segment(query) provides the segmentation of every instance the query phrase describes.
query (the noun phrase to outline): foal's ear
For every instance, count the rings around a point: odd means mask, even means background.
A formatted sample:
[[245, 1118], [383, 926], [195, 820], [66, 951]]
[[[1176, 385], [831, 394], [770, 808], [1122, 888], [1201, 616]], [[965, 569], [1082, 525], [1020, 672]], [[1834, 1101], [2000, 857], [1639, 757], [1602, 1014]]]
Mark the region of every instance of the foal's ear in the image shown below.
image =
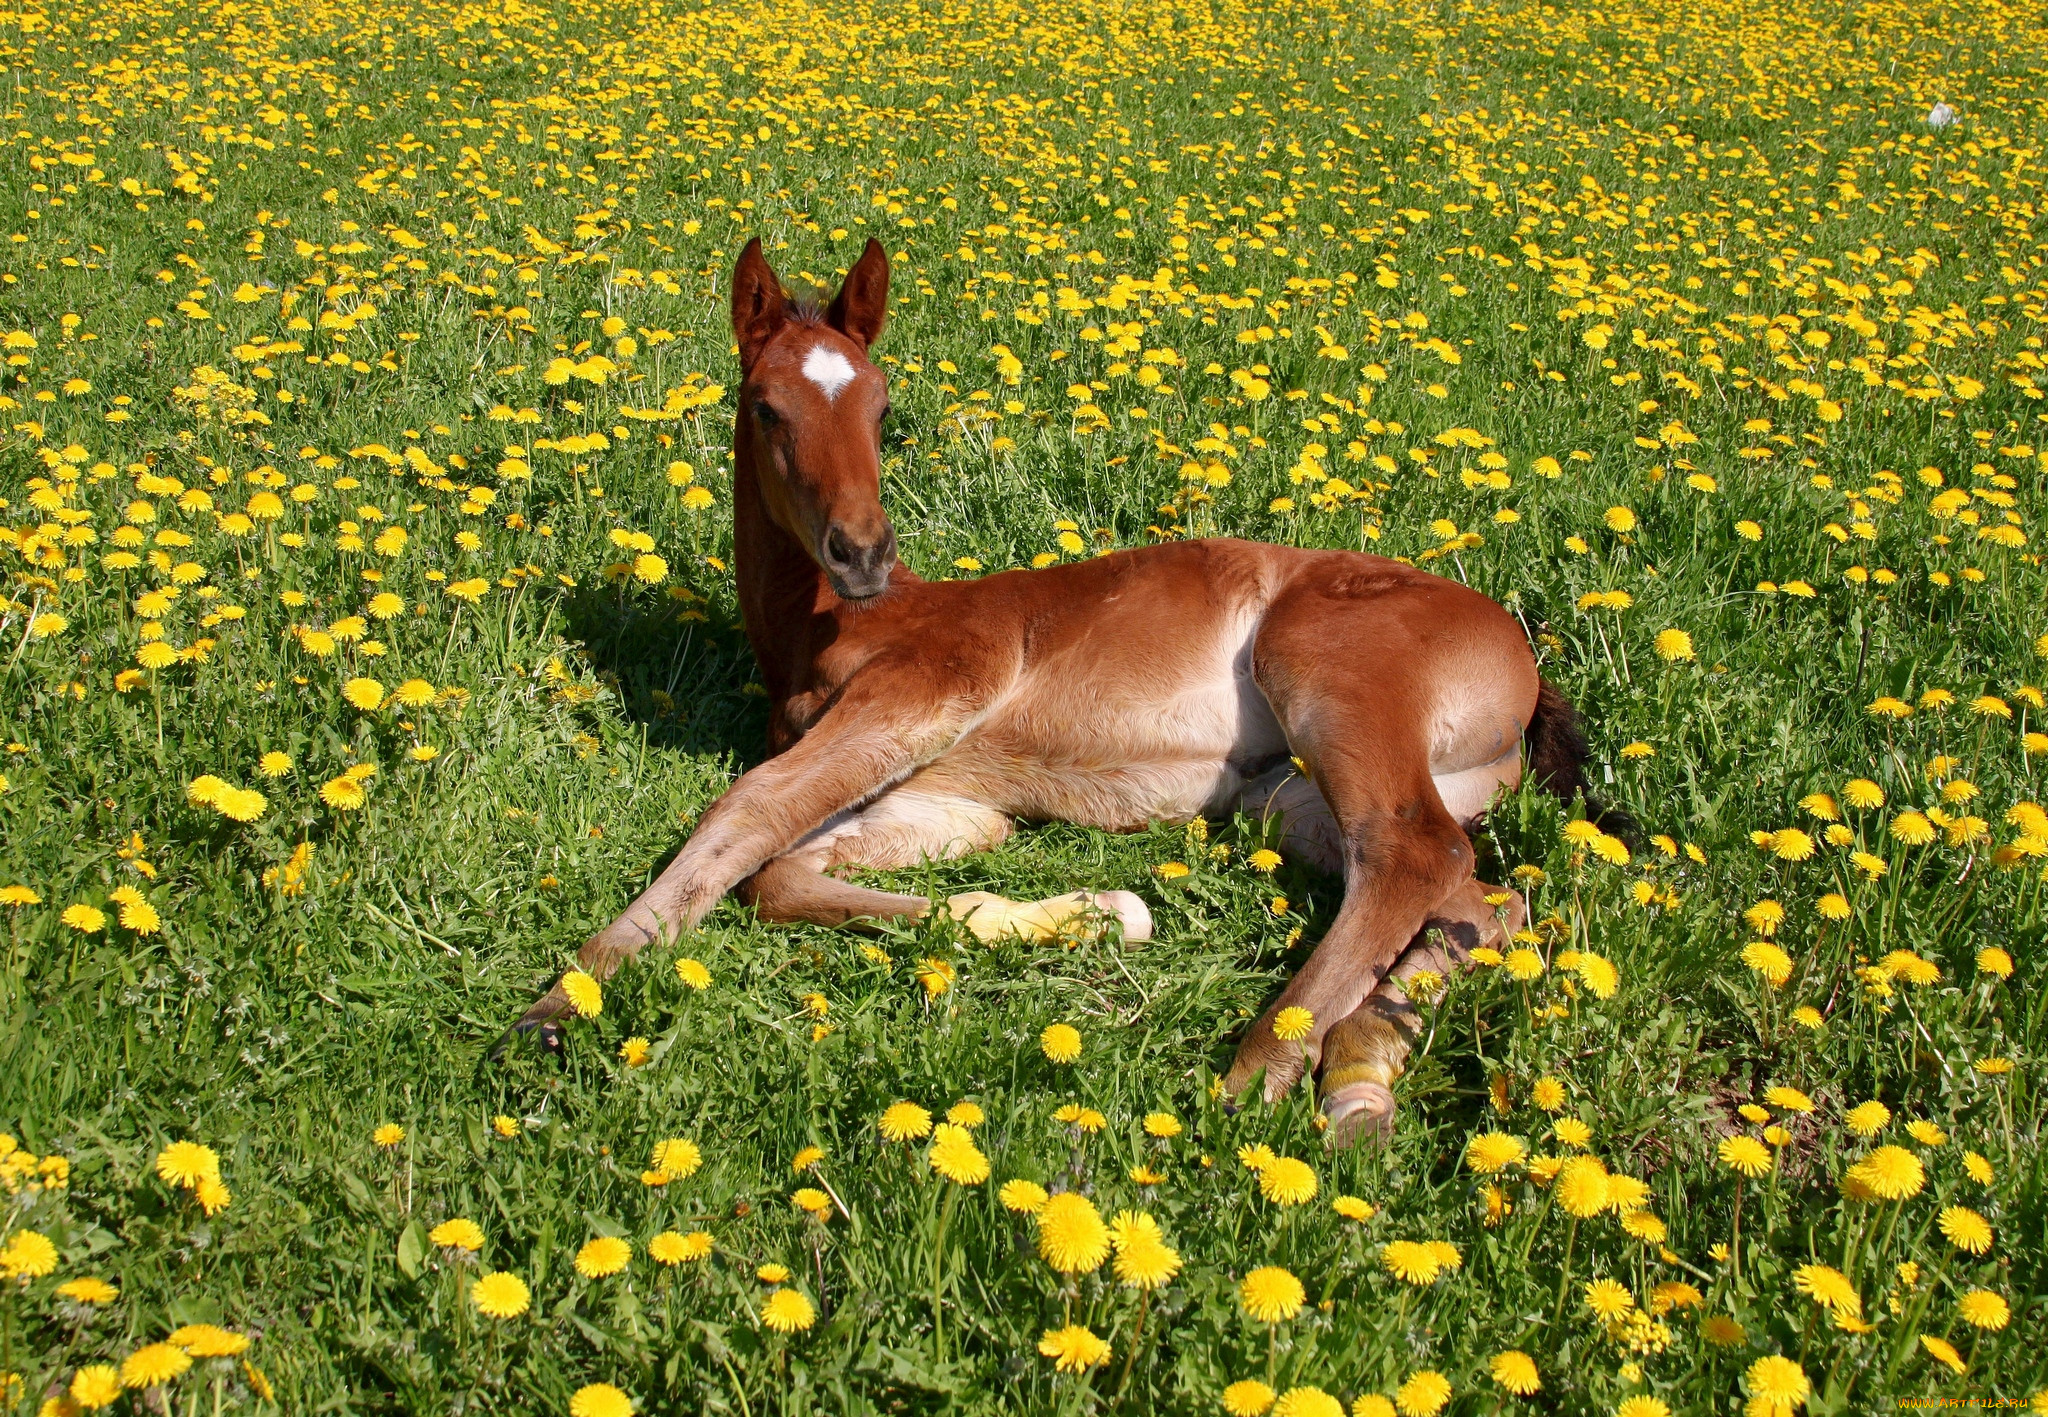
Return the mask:
[[867, 350], [879, 339], [886, 321], [889, 278], [888, 260], [882, 244], [870, 237], [862, 255], [850, 271], [827, 312], [827, 323]]
[[759, 237], [748, 243], [737, 261], [731, 288], [731, 320], [743, 370], [750, 367], [758, 353], [780, 326], [786, 315], [787, 301], [777, 277], [763, 255]]

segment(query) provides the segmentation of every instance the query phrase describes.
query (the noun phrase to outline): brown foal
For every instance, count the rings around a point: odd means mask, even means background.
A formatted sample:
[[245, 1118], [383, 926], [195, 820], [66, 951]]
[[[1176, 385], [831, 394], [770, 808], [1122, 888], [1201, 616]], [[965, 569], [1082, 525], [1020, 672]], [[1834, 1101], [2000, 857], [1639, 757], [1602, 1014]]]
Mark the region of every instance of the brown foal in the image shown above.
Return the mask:
[[[1051, 567], [932, 584], [904, 567], [879, 494], [879, 425], [889, 403], [885, 377], [867, 358], [886, 321], [888, 259], [872, 239], [827, 309], [792, 302], [754, 241], [738, 258], [731, 315], [742, 371], [735, 430], [734, 553], [740, 608], [773, 707], [769, 759], [747, 772], [706, 812], [681, 853], [624, 913], [581, 947], [580, 967], [602, 980], [648, 943], [688, 932], [735, 887], [767, 919], [824, 923], [922, 917], [933, 902], [856, 886], [827, 873], [838, 867], [902, 868], [994, 847], [1021, 819], [1062, 820], [1114, 831], [1244, 809], [1281, 822], [1284, 849], [1344, 877], [1345, 899], [1324, 940], [1241, 1043], [1226, 1085], [1237, 1093], [1262, 1073], [1269, 1098], [1319, 1069], [1323, 1104], [1339, 1141], [1392, 1124], [1392, 1090], [1416, 1031], [1401, 981], [1424, 969], [1441, 973], [1522, 925], [1520, 897], [1477, 882], [1466, 826], [1522, 775], [1525, 732], [1535, 773], [1558, 791], [1576, 790], [1583, 750], [1569, 705], [1539, 678], [1526, 636], [1499, 604], [1464, 586], [1380, 557], [1218, 539], [1163, 544]], [[955, 915], [990, 911], [986, 935], [1099, 911], [1142, 939], [1151, 921], [1136, 896], [1111, 891], [1018, 907], [989, 896], [954, 897]], [[569, 1005], [558, 983], [515, 1027], [555, 1032]], [[1297, 1004], [1314, 1015], [1305, 1040], [1279, 1041], [1273, 1017]]]

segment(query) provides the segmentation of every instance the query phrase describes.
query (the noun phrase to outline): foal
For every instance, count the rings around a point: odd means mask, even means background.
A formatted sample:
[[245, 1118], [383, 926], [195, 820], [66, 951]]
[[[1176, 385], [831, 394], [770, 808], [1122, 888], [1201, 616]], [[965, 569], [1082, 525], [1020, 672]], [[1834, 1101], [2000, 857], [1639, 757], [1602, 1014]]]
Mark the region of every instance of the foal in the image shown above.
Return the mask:
[[[826, 310], [791, 302], [754, 241], [736, 264], [731, 311], [742, 373], [735, 430], [735, 575], [745, 624], [772, 706], [769, 759], [747, 772], [704, 815], [681, 853], [629, 909], [579, 950], [580, 967], [601, 980], [648, 943], [690, 931], [735, 886], [765, 919], [823, 923], [922, 917], [932, 902], [856, 886], [827, 873], [838, 867], [900, 868], [995, 847], [1022, 817], [1121, 831], [1243, 809], [1282, 821], [1284, 849], [1345, 878], [1345, 900], [1323, 942], [1241, 1043], [1226, 1086], [1238, 1093], [1263, 1072], [1269, 1098], [1319, 1067], [1323, 1105], [1340, 1142], [1392, 1124], [1392, 1091], [1416, 1030], [1400, 981], [1425, 968], [1438, 973], [1521, 926], [1521, 898], [1477, 882], [1465, 825], [1522, 776], [1525, 731], [1535, 772], [1560, 792], [1577, 789], [1582, 749], [1569, 704], [1539, 677], [1520, 627], [1497, 603], [1461, 585], [1383, 558], [1219, 539], [1161, 544], [1068, 564], [959, 582], [926, 583], [904, 567], [879, 497], [879, 425], [889, 406], [885, 377], [867, 358], [885, 323], [889, 265], [873, 239]], [[955, 897], [953, 910], [988, 935], [1013, 922], [1044, 927], [1087, 907], [1120, 917], [1128, 938], [1150, 931], [1142, 901], [1111, 891], [1016, 908], [991, 896]], [[559, 983], [514, 1026], [555, 1040], [568, 1002]], [[1282, 1043], [1272, 1025], [1280, 1008], [1299, 1005], [1314, 1015], [1305, 1039]]]

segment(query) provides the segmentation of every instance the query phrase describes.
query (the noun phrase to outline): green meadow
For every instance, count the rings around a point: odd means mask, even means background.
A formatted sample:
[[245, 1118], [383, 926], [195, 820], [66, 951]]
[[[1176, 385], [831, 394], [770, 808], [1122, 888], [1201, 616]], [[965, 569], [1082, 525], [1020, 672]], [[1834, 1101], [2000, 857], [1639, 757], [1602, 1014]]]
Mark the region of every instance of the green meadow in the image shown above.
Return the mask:
[[[2048, 470], [2042, 3], [1816, 6], [1179, 0], [1139, 7], [771, 0], [764, 5], [89, 0], [0, 11], [0, 564], [0, 1413], [974, 1413], [1831, 1415], [1951, 1398], [2048, 1410], [2043, 1098], [2048, 633], [2036, 508]], [[1244, 819], [1165, 823], [1129, 836], [1037, 824], [989, 854], [871, 879], [911, 893], [1138, 891], [1156, 936], [984, 945], [947, 918], [866, 933], [762, 924], [735, 902], [610, 980], [561, 1053], [486, 1050], [764, 752], [767, 709], [733, 599], [729, 272], [751, 237], [793, 285], [833, 284], [872, 234], [892, 257], [883, 495], [913, 570], [961, 578], [1214, 534], [1399, 556], [1499, 598], [1587, 721], [1595, 793], [1642, 824], [1627, 843], [1572, 827], [1588, 810], [1525, 787], [1478, 832], [1482, 876], [1528, 894], [1529, 930], [1433, 992], [1388, 1144], [1333, 1150], [1310, 1092], [1232, 1109], [1218, 1086], [1240, 1034], [1318, 941], [1342, 894]]]

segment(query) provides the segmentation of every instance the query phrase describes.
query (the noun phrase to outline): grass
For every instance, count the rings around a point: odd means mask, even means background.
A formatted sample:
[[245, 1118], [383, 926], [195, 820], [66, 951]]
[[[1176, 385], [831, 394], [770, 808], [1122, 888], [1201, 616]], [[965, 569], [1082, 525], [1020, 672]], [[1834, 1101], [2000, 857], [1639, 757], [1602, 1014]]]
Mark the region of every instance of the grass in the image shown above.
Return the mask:
[[[2040, 490], [2044, 470], [2041, 6], [1253, 5], [1078, 7], [88, 4], [0, 13], [10, 73], [0, 212], [4, 384], [0, 1058], [0, 1410], [335, 1412], [1221, 1412], [1322, 1412], [1851, 1413], [1927, 1397], [2044, 1401], [2043, 889]], [[1590, 724], [1597, 789], [1645, 825], [1624, 866], [1564, 834], [1570, 811], [1525, 790], [1488, 819], [1481, 874], [1527, 885], [1533, 951], [1451, 981], [1430, 1008], [1389, 1146], [1330, 1152], [1308, 1095], [1227, 1111], [1214, 1088], [1239, 1032], [1320, 936], [1340, 888], [1291, 862], [1262, 875], [1253, 823], [1164, 824], [1123, 838], [1048, 824], [988, 855], [884, 878], [906, 891], [1135, 889], [1154, 906], [1155, 942], [983, 948], [945, 921], [874, 935], [760, 925], [736, 905], [614, 979], [559, 1059], [482, 1052], [764, 747], [765, 712], [731, 596], [727, 272], [750, 235], [788, 277], [833, 280], [872, 230], [895, 263], [884, 497], [918, 572], [961, 576], [1182, 536], [1224, 534], [1409, 557], [1501, 598]], [[1154, 1216], [1181, 1266], [1155, 1293], [1045, 1263], [1035, 1222], [997, 1195], [1016, 1178]], [[991, 1179], [958, 1186], [876, 1125], [891, 1104], [970, 1101]], [[1239, 1286], [1269, 1264], [1305, 1286], [1298, 1315], [1255, 1322]], [[1257, 1146], [1313, 1167], [1315, 1198], [1285, 1207], [1261, 1195]], [[1040, 1341], [1075, 1324], [1109, 1345], [1106, 1360], [1062, 1372]], [[531, 1307], [493, 1320], [470, 1297], [480, 1272], [518, 1275]], [[650, 1185], [656, 1143], [694, 1140], [702, 1167]], [[630, 1242], [622, 1272], [583, 1275], [577, 1255], [602, 1235]], [[711, 1256], [662, 1265], [651, 1239], [701, 1230]], [[1080, 1030], [1080, 1059], [1055, 1065], [1038, 1040], [1056, 1022]], [[767, 1327], [771, 1291], [805, 1297], [809, 1327]], [[182, 1185], [158, 1158], [182, 1140], [212, 1149]], [[1518, 1138], [1522, 1159], [1481, 1175], [1485, 1133]], [[1506, 1351], [1533, 1359], [1541, 1392], [1510, 1394]], [[457, 1217], [483, 1233], [476, 1255], [431, 1238]], [[1391, 1241], [1443, 1250], [1395, 1274]]]

